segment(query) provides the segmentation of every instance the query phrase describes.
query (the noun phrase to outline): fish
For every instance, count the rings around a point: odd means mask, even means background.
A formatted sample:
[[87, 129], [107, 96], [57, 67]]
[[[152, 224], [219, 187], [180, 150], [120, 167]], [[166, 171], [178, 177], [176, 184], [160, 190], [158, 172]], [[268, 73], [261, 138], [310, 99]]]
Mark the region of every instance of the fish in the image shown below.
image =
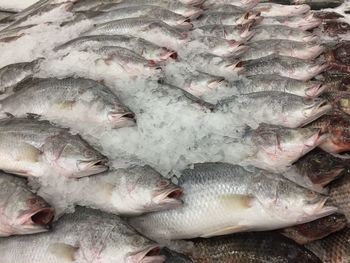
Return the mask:
[[348, 151], [350, 150], [350, 138], [349, 134], [350, 122], [349, 118], [343, 114], [334, 114], [330, 115], [326, 115], [312, 123], [309, 126], [319, 128], [324, 132], [329, 134], [328, 138], [319, 146], [324, 151], [335, 154]]
[[322, 22], [322, 20], [316, 17], [311, 13], [303, 16], [287, 17], [265, 17], [260, 23], [260, 25], [283, 25], [303, 30], [309, 30], [318, 27]]
[[287, 40], [281, 40], [271, 39], [269, 40], [263, 40], [249, 43], [247, 46], [250, 48], [240, 56], [240, 60], [248, 60], [257, 59], [271, 55], [278, 55], [282, 56], [293, 57], [306, 60], [310, 60], [314, 59], [323, 53], [327, 48], [319, 44], [302, 42]]
[[306, 4], [294, 5], [284, 5], [273, 3], [260, 3], [252, 9], [255, 11], [260, 12], [263, 17], [277, 17], [279, 16], [284, 17], [299, 16], [307, 13], [310, 11], [310, 7]]
[[[250, 149], [250, 153], [241, 160], [240, 165], [247, 166], [253, 166], [272, 171], [281, 173], [286, 178], [286, 171], [300, 158], [312, 150], [325, 140], [328, 135], [320, 134], [320, 129], [304, 128], [288, 128], [280, 126], [269, 125], [262, 123], [255, 129], [246, 127], [244, 133], [240, 139], [240, 143], [244, 145]], [[297, 183], [301, 179], [297, 176]]]
[[44, 199], [30, 191], [23, 179], [1, 172], [0, 175], [0, 208], [1, 206], [0, 215], [0, 237], [6, 237], [14, 235], [24, 235], [45, 232], [49, 230], [52, 221], [54, 217], [55, 211]]
[[[325, 0], [275, 0], [272, 2], [286, 5], [295, 5], [306, 4], [310, 6], [312, 10], [316, 10], [328, 8], [333, 8], [337, 7], [343, 3], [345, 1], [341, 0], [331, 0], [333, 1]], [[267, 0], [263, 0], [262, 2], [267, 2]]]
[[259, 25], [254, 27], [252, 31], [254, 33], [250, 39], [251, 42], [273, 39], [281, 39], [293, 41], [306, 42], [315, 42], [319, 40], [319, 37], [314, 34], [313, 33], [296, 28], [294, 28], [284, 25]]
[[209, 25], [229, 25], [233, 26], [242, 25], [249, 23], [250, 20], [255, 18], [255, 16], [251, 18], [251, 14], [249, 12], [243, 13], [239, 13], [223, 12], [219, 12], [211, 11], [213, 12], [208, 12], [203, 14], [197, 19], [192, 21], [193, 25], [195, 28]]
[[350, 180], [349, 175], [349, 171], [347, 168], [343, 173], [341, 177], [334, 181], [329, 185], [329, 197], [328, 204], [332, 204], [338, 208], [340, 213], [344, 214], [346, 217], [348, 224], [350, 221], [350, 207], [349, 196], [350, 198], [349, 191]]
[[208, 52], [209, 53], [217, 56], [228, 57], [233, 55], [236, 56], [240, 56], [240, 54], [244, 54], [249, 48], [249, 47], [244, 45], [240, 42], [239, 42], [232, 40], [228, 40], [220, 38], [208, 36], [201, 36], [203, 37], [198, 37], [190, 42], [188, 44], [189, 47], [192, 43], [193, 44], [193, 48], [197, 50], [200, 49], [204, 52]]
[[208, 36], [226, 39], [229, 40], [233, 40], [241, 42], [244, 42], [248, 40], [253, 37], [255, 33], [250, 29], [250, 25], [239, 25], [235, 26], [225, 25], [208, 25], [204, 26], [198, 27], [194, 29], [189, 33], [196, 37], [204, 36]]
[[281, 234], [293, 240], [299, 244], [304, 245], [316, 240], [320, 240], [326, 237], [335, 232], [337, 232], [345, 228], [347, 224], [347, 221], [344, 215], [340, 214], [333, 214], [326, 217], [307, 223], [290, 227], [285, 229], [281, 230]]
[[[40, 187], [36, 192], [42, 196], [57, 208], [62, 200], [70, 207], [75, 205], [84, 206], [100, 210], [109, 213], [125, 216], [131, 216], [140, 215], [146, 213], [175, 208], [182, 205], [181, 197], [182, 195], [182, 189], [172, 183], [148, 165], [143, 166], [135, 166], [125, 169], [121, 168], [112, 170], [95, 176], [87, 177], [76, 180], [69, 179], [64, 181], [64, 188], [58, 187], [50, 182], [39, 182]], [[71, 195], [72, 190], [82, 194], [78, 195]]]
[[310, 221], [334, 213], [337, 208], [324, 205], [327, 197], [305, 189], [277, 175], [261, 170], [252, 168], [248, 170], [240, 166], [222, 163], [195, 164], [192, 168], [185, 169], [181, 174], [178, 185], [183, 188], [185, 193], [183, 197], [184, 205], [176, 209], [147, 214], [142, 216], [130, 218], [128, 222], [137, 230], [153, 240], [168, 240], [185, 239], [201, 237], [206, 238], [240, 232], [251, 231], [262, 231], [276, 229]]
[[119, 47], [113, 46], [107, 46], [92, 51], [102, 57], [94, 61], [97, 66], [104, 65], [111, 67], [115, 70], [119, 71], [123, 76], [138, 76], [142, 75], [145, 76], [150, 76], [159, 74], [162, 72], [162, 68], [153, 60], [148, 60], [132, 51], [126, 48]]
[[[350, 163], [350, 160], [338, 158], [320, 149], [316, 149], [304, 156], [299, 159], [288, 172], [284, 173], [286, 177], [288, 173], [290, 176], [297, 176], [296, 181], [289, 177], [288, 178], [307, 188], [320, 192], [322, 192], [325, 186], [340, 176]], [[329, 139], [327, 137], [325, 140]]]
[[[105, 4], [100, 5], [92, 9], [93, 10], [102, 11], [107, 12], [113, 10], [127, 7], [145, 5], [150, 5], [163, 8], [191, 19], [195, 19], [202, 14], [203, 10], [197, 7], [185, 4], [180, 1], [176, 1], [154, 0], [122, 0], [117, 3]], [[78, 11], [74, 7], [73, 10]]]
[[106, 12], [87, 11], [75, 13], [75, 18], [70, 23], [75, 23], [83, 20], [87, 20], [94, 24], [99, 24], [109, 22], [117, 19], [121, 19], [141, 17], [146, 17], [158, 19], [162, 21], [171, 26], [172, 26], [187, 30], [192, 28], [192, 24], [190, 23], [188, 18], [163, 8], [150, 5], [142, 5], [138, 6], [134, 6], [117, 9]]
[[97, 260], [101, 262], [111, 262], [111, 261], [123, 263], [132, 262], [148, 262], [161, 263], [165, 261], [165, 257], [160, 254], [160, 246], [137, 233], [132, 229], [121, 219], [117, 216], [104, 213], [94, 210], [77, 208], [75, 213], [65, 215], [53, 225], [52, 231], [38, 235], [13, 237], [0, 240], [0, 249], [3, 263], [22, 262], [20, 261], [43, 263], [68, 262], [92, 262]]
[[20, 82], [32, 77], [39, 71], [41, 63], [44, 60], [41, 58], [28, 62], [22, 62], [8, 65], [0, 69], [0, 99], [4, 99], [13, 93], [14, 87]]
[[156, 19], [146, 18], [131, 18], [118, 20], [98, 25], [94, 28], [82, 34], [85, 35], [131, 35], [136, 37], [140, 37], [154, 44], [162, 46], [169, 48], [178, 48], [178, 45], [185, 43], [188, 36], [186, 32], [182, 32], [172, 27], [161, 21]]
[[0, 11], [0, 22], [1, 24], [1, 20], [10, 16], [14, 14], [15, 13], [9, 12]]
[[215, 262], [221, 263], [232, 262], [248, 263], [253, 262], [267, 262], [282, 263], [286, 262], [295, 263], [303, 262], [312, 263], [321, 263], [317, 256], [307, 249], [301, 246], [277, 233], [270, 232], [262, 233], [255, 232], [253, 233], [242, 233], [229, 236], [210, 238], [212, 239], [199, 239], [193, 240], [193, 248], [187, 253], [193, 261], [198, 263]]
[[291, 78], [303, 81], [307, 81], [329, 68], [329, 64], [326, 62], [320, 62], [306, 61], [302, 59], [283, 56], [270, 55], [259, 59], [243, 61], [242, 60], [241, 65], [244, 70], [240, 71], [239, 74], [247, 76], [259, 75], [266, 74], [276, 74], [280, 76], [285, 77]]
[[78, 135], [73, 135], [68, 130], [53, 125], [47, 121], [43, 121], [31, 118], [8, 118], [0, 120], [0, 169], [6, 172], [15, 174], [26, 177], [55, 176], [57, 175], [77, 178], [99, 173], [108, 170], [107, 158], [93, 148]]
[[207, 0], [201, 5], [206, 9], [210, 9], [218, 5], [222, 5], [224, 4], [237, 6], [247, 10], [251, 9], [259, 3], [259, 1], [255, 0], [214, 0]]
[[[332, 109], [331, 105], [325, 100], [319, 98], [309, 99], [283, 92], [273, 91], [266, 91], [264, 92], [257, 92], [249, 94], [244, 94], [223, 99], [217, 103], [217, 111], [225, 112], [233, 115], [236, 119], [239, 115], [241, 121], [272, 124], [290, 128], [294, 128], [301, 127], [306, 125], [327, 113]], [[257, 111], [257, 107], [260, 109]]]
[[198, 71], [199, 71], [216, 76], [228, 78], [226, 79], [230, 80], [235, 80], [240, 76], [237, 74], [245, 70], [242, 66], [242, 62], [239, 59], [222, 57], [207, 53], [193, 53], [188, 56], [187, 60], [190, 61], [192, 67]]
[[122, 104], [119, 98], [106, 86], [90, 79], [78, 78], [65, 78], [63, 79], [51, 78], [45, 79], [31, 79], [18, 85], [14, 89], [14, 93], [0, 102], [0, 112], [5, 118], [8, 113], [19, 118], [25, 118], [30, 113], [66, 126], [77, 126], [77, 129], [82, 126], [82, 122], [87, 125], [92, 127], [115, 128], [127, 127], [136, 125], [135, 115], [132, 111]]
[[349, 251], [350, 253], [350, 230], [348, 227], [343, 230], [333, 234], [321, 240], [319, 240], [307, 245], [307, 248], [317, 255], [323, 263], [344, 263], [349, 262], [350, 256]]
[[103, 47], [108, 46], [114, 46], [131, 49], [135, 53], [144, 57], [145, 59], [157, 61], [167, 60], [169, 58], [177, 59], [177, 53], [164, 47], [158, 46], [141, 38], [124, 35], [93, 35], [91, 36], [85, 36], [76, 38], [71, 40], [56, 47], [53, 51], [60, 52], [69, 52], [69, 50], [74, 50], [83, 51], [92, 50]]

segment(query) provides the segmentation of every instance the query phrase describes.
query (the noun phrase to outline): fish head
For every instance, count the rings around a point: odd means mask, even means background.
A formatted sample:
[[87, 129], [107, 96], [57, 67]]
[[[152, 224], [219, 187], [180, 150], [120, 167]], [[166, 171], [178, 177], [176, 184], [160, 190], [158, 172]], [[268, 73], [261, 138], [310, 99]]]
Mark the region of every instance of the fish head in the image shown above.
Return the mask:
[[304, 126], [322, 116], [332, 110], [332, 106], [327, 100], [319, 98], [308, 98], [304, 99], [302, 115], [304, 120], [302, 121], [301, 126]]
[[199, 75], [193, 76], [187, 80], [186, 80], [184, 88], [185, 90], [195, 96], [201, 96], [211, 92], [212, 91], [217, 89], [221, 86], [220, 85], [225, 79], [222, 77], [215, 76], [203, 73], [200, 73]]
[[116, 101], [116, 102], [110, 105], [104, 104], [105, 112], [103, 113], [106, 113], [107, 119], [111, 127], [116, 128], [135, 126], [136, 124], [135, 114], [129, 109], [118, 101]]
[[242, 44], [241, 42], [233, 40], [229, 40], [228, 43], [229, 44], [228, 51], [229, 49], [230, 53], [234, 53], [235, 56], [238, 56], [248, 51], [249, 47]]
[[35, 195], [28, 190], [21, 188], [17, 188], [10, 196], [7, 201], [8, 205], [1, 209], [4, 216], [9, 219], [9, 230], [8, 228], [9, 235], [16, 234], [22, 234], [20, 235], [38, 233], [48, 231], [52, 222], [54, 218], [55, 210], [40, 197]]
[[78, 135], [74, 135], [63, 133], [48, 138], [44, 146], [44, 151], [46, 159], [50, 164], [54, 168], [61, 174], [65, 176], [78, 178], [100, 173], [108, 170], [108, 164], [107, 166], [108, 159], [93, 148]]
[[336, 37], [336, 36], [348, 34], [350, 31], [350, 25], [347, 23], [335, 20], [325, 20], [323, 24], [323, 29], [324, 33], [326, 33], [331, 36]]
[[173, 51], [166, 48], [162, 48], [159, 53], [160, 54], [156, 54], [156, 57], [160, 57], [161, 60], [166, 60], [170, 58], [176, 60], [178, 57], [178, 55], [176, 51]]
[[193, 20], [199, 17], [203, 12], [203, 10], [199, 8], [191, 6], [185, 6], [183, 10], [182, 11], [182, 15], [187, 18], [191, 18], [189, 19]]
[[263, 124], [260, 124], [258, 128], [252, 132], [252, 140], [258, 149], [257, 155], [256, 157], [263, 161], [266, 167], [274, 167], [278, 169], [278, 167], [284, 168], [289, 166], [301, 157], [323, 142], [326, 138], [327, 135], [321, 135], [319, 129], [307, 128], [295, 128], [295, 129]]
[[284, 23], [288, 26], [294, 27], [298, 28], [302, 30], [309, 30], [313, 28], [318, 27], [322, 22], [322, 20], [316, 17], [311, 13], [309, 14], [308, 14], [303, 17], [295, 17], [289, 21], [288, 20]]
[[312, 98], [318, 97], [320, 95], [326, 90], [328, 86], [325, 84], [319, 81], [307, 81], [309, 82], [305, 83], [305, 92], [303, 96], [309, 97]]
[[130, 168], [128, 173], [123, 180], [123, 189], [127, 190], [119, 190], [118, 194], [116, 198], [120, 198], [121, 194], [126, 195], [120, 200], [113, 200], [116, 202], [124, 205], [123, 214], [140, 214], [178, 207], [182, 204], [181, 195], [182, 197], [182, 189], [179, 187], [173, 184], [148, 165], [142, 167], [138, 166]]

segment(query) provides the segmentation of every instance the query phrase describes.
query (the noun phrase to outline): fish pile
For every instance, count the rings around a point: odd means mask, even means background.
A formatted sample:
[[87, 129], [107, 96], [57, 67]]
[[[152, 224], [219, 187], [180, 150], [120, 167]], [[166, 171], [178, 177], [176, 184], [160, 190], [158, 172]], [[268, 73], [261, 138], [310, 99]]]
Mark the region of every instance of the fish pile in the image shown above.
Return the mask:
[[0, 11], [0, 221], [0, 263], [83, 263], [92, 262], [107, 263], [216, 262], [220, 263], [243, 262], [350, 263], [350, 176], [350, 133], [350, 24], [348, 2], [316, 0], [275, 0], [51, 0], [41, 0], [22, 10]]

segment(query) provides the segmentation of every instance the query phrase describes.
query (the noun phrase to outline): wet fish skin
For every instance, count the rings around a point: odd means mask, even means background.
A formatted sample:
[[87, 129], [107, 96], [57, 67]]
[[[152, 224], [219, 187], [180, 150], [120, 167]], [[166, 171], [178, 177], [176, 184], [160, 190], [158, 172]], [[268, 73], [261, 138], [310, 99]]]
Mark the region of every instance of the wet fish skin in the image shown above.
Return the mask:
[[309, 80], [329, 68], [329, 64], [326, 62], [311, 62], [296, 58], [281, 56], [270, 55], [266, 57], [258, 59], [245, 61], [241, 64], [244, 69], [239, 73], [244, 76], [248, 76], [270, 74], [276, 74], [280, 76], [305, 81]]
[[[250, 155], [241, 160], [241, 164], [246, 166], [250, 165], [271, 171], [282, 172], [284, 177], [286, 177], [286, 171], [289, 170], [293, 163], [310, 151], [325, 140], [326, 135], [320, 135], [320, 130], [309, 128], [299, 128], [297, 129], [287, 128], [279, 126], [269, 125], [261, 123], [256, 129], [248, 129], [247, 128], [240, 142], [248, 146], [252, 149]], [[300, 176], [298, 173], [296, 182], [301, 181]]]
[[178, 48], [178, 45], [182, 44], [186, 42], [188, 36], [186, 32], [182, 32], [170, 26], [159, 20], [150, 18], [131, 18], [125, 19], [117, 20], [99, 25], [83, 34], [84, 35], [130, 35], [143, 38], [148, 41], [154, 44], [163, 46], [169, 48]]
[[3, 99], [12, 94], [14, 86], [18, 83], [26, 79], [31, 77], [39, 71], [40, 65], [43, 59], [38, 59], [30, 62], [26, 62], [11, 64], [6, 66], [0, 69], [0, 99]]
[[245, 231], [259, 231], [275, 229], [313, 220], [332, 213], [336, 210], [331, 207], [323, 207], [326, 197], [314, 193], [276, 175], [257, 169], [247, 170], [239, 166], [220, 163], [195, 164], [193, 169], [189, 168], [183, 171], [179, 183], [186, 193], [183, 198], [184, 205], [177, 209], [158, 212], [132, 218], [128, 220], [135, 229], [154, 240], [175, 239], [184, 239], [200, 237], [209, 237]]
[[325, 51], [326, 51], [326, 47], [319, 44], [308, 43], [295, 41], [285, 40], [279, 40], [272, 39], [268, 40], [260, 40], [262, 41], [251, 42], [248, 44], [249, 48], [239, 59], [246, 60], [258, 59], [260, 58], [272, 55], [277, 55], [291, 57], [308, 60], [314, 59]]
[[290, 227], [285, 229], [281, 230], [281, 233], [285, 236], [293, 240], [299, 244], [304, 245], [316, 240], [319, 240], [324, 238], [335, 232], [339, 231], [346, 227], [347, 223], [345, 216], [341, 214], [334, 214], [323, 218], [307, 223]]
[[[286, 5], [292, 5], [296, 4], [298, 5], [302, 4], [306, 4], [310, 6], [313, 10], [316, 10], [328, 8], [334, 8], [340, 5], [345, 1], [341, 0], [331, 0], [333, 1], [325, 0], [275, 0], [272, 2]], [[268, 2], [270, 1], [264, 0], [260, 1], [263, 2]]]
[[349, 262], [350, 254], [349, 255], [350, 247], [349, 239], [350, 237], [350, 230], [348, 227], [343, 230], [333, 234], [321, 240], [316, 241], [307, 245], [307, 248], [317, 255], [324, 263], [344, 263]]
[[[326, 100], [318, 98], [308, 99], [288, 93], [275, 91], [267, 91], [248, 94], [244, 94], [224, 99], [218, 102], [218, 106], [217, 110], [233, 114], [239, 114], [240, 118], [245, 121], [249, 121], [250, 120], [257, 123], [264, 123], [282, 126], [292, 128], [302, 127], [330, 111], [332, 107]], [[259, 107], [259, 111], [256, 111], [256, 107]], [[280, 114], [276, 114], [277, 111]]]
[[78, 135], [72, 135], [68, 130], [54, 126], [47, 121], [42, 121], [31, 119], [8, 118], [0, 120], [0, 149], [2, 153], [0, 159], [0, 166], [3, 171], [27, 177], [51, 176], [58, 175], [77, 178], [99, 173], [108, 169], [106, 156], [105, 157], [94, 149]]
[[37, 115], [60, 124], [65, 125], [84, 122], [86, 124], [92, 127], [117, 128], [132, 126], [136, 125], [134, 113], [120, 102], [120, 99], [106, 86], [95, 81], [81, 78], [67, 78], [63, 79], [51, 78], [46, 79], [32, 79], [25, 82], [21, 83], [14, 88], [14, 93], [0, 102], [0, 111], [5, 117], [8, 112], [16, 117], [25, 118], [28, 113]]
[[198, 17], [203, 11], [202, 9], [189, 5], [184, 4], [179, 1], [152, 0], [124, 0], [120, 1], [116, 4], [110, 3], [112, 4], [103, 4], [94, 8], [93, 9], [93, 10], [102, 11], [109, 11], [121, 8], [144, 5], [150, 5], [164, 8], [188, 18], [194, 19]]
[[244, 42], [251, 38], [254, 34], [254, 32], [250, 30], [250, 26], [248, 25], [228, 26], [230, 25], [207, 25], [205, 26], [198, 27], [189, 32], [193, 35], [197, 37], [200, 36], [208, 36], [222, 38], [229, 40], [234, 40]]
[[255, 6], [253, 10], [261, 13], [262, 16], [267, 17], [276, 17], [280, 16], [284, 17], [293, 16], [297, 16], [305, 14], [310, 11], [310, 6], [306, 5], [307, 4], [295, 5], [284, 5], [273, 3], [269, 2], [271, 3], [260, 3], [256, 6]]
[[190, 253], [191, 257], [194, 261], [199, 263], [214, 262], [222, 263], [227, 262], [247, 263], [254, 262], [271, 262], [275, 263], [290, 262], [298, 263], [302, 262], [307, 263], [322, 263], [312, 252], [288, 239], [285, 238], [281, 235], [272, 232], [260, 233], [254, 232], [256, 233], [245, 233], [237, 234], [225, 237], [217, 237], [209, 239], [200, 239], [194, 240], [194, 248]]
[[326, 115], [312, 123], [309, 126], [319, 128], [324, 132], [329, 134], [328, 138], [319, 146], [323, 150], [332, 154], [339, 153], [349, 151], [350, 147], [350, 141], [349, 132], [350, 122], [347, 115], [346, 117], [344, 114], [334, 114], [330, 115]]
[[329, 198], [328, 203], [334, 205], [339, 208], [339, 212], [345, 215], [349, 224], [350, 220], [350, 205], [349, 201], [350, 195], [349, 189], [350, 183], [349, 173], [348, 169], [343, 172], [341, 177], [338, 179], [332, 182], [329, 186]]
[[243, 25], [249, 22], [250, 20], [248, 19], [249, 13], [238, 13], [222, 12], [218, 12], [212, 11], [214, 12], [208, 12], [203, 14], [197, 19], [192, 21], [193, 24], [195, 28], [204, 26], [213, 25], [229, 25], [233, 26], [238, 25]]
[[32, 193], [26, 185], [26, 183], [23, 179], [1, 172], [0, 175], [0, 205], [1, 209], [0, 216], [0, 237], [5, 237], [13, 235], [24, 235], [44, 232], [48, 231], [55, 212], [53, 208], [42, 198]]
[[253, 28], [255, 29], [253, 30], [254, 34], [251, 39], [250, 41], [252, 42], [256, 41], [274, 39], [282, 39], [294, 41], [307, 42], [314, 42], [318, 40], [318, 37], [310, 32], [295, 28], [283, 25], [259, 25]]
[[262, 25], [283, 25], [303, 30], [309, 30], [318, 27], [322, 22], [322, 20], [316, 17], [312, 14], [313, 13], [304, 16], [288, 17], [267, 17], [263, 19], [260, 23]]
[[174, 51], [169, 50], [163, 47], [158, 46], [141, 38], [124, 35], [95, 35], [79, 37], [75, 39], [69, 41], [53, 49], [57, 52], [64, 50], [66, 53], [71, 49], [82, 51], [91, 50], [108, 46], [115, 46], [119, 47], [132, 49], [132, 51], [140, 55], [149, 60], [159, 61], [160, 60], [165, 60], [169, 58], [176, 58], [178, 54]]
[[75, 261], [84, 263], [96, 261], [107, 262], [113, 261], [122, 263], [133, 262], [150, 262], [161, 263], [165, 261], [165, 257], [159, 255], [160, 249], [159, 245], [143, 237], [132, 229], [123, 221], [117, 216], [112, 215], [89, 209], [77, 208], [75, 213], [66, 215], [54, 224], [52, 231], [38, 235], [32, 236], [13, 237], [0, 240], [0, 249], [3, 263], [21, 262], [24, 258], [27, 262], [48, 263], [63, 262], [71, 262]]
[[[182, 189], [173, 184], [149, 166], [136, 166], [124, 169], [116, 169], [94, 176], [82, 178], [78, 180], [65, 180], [65, 189], [57, 189], [54, 184], [46, 183], [42, 183], [37, 192], [52, 204], [54, 205], [62, 199], [70, 206], [75, 205], [85, 206], [118, 215], [127, 216], [131, 216], [140, 215], [146, 213], [175, 208], [182, 205], [181, 197], [182, 193]], [[70, 193], [71, 189], [82, 194], [78, 196], [72, 196]]]

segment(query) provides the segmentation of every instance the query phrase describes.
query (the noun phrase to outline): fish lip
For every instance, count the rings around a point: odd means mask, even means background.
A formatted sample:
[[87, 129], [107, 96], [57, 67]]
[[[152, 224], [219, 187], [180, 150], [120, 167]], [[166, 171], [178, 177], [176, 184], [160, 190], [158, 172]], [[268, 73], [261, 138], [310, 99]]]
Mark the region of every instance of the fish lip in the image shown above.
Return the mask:
[[299, 28], [306, 31], [319, 26], [320, 24], [321, 26], [322, 21], [321, 19], [314, 17], [315, 16], [311, 13], [308, 15], [307, 15], [304, 17], [305, 21], [297, 26]]
[[308, 113], [305, 111], [310, 111], [311, 109], [310, 116], [310, 117], [303, 122], [302, 121], [301, 126], [304, 126], [315, 120], [328, 112], [332, 110], [332, 106], [327, 100], [323, 99], [318, 99], [318, 102], [314, 103], [313, 104], [306, 108], [308, 109], [304, 110], [304, 116], [307, 117]]
[[325, 206], [326, 203], [329, 198], [328, 196], [321, 196], [312, 204], [307, 204], [311, 206], [310, 207], [306, 207], [304, 210], [305, 213], [310, 216], [320, 216], [318, 215], [326, 216], [334, 213], [338, 211], [338, 208], [337, 208], [333, 206]]
[[101, 159], [90, 161], [78, 161], [77, 165], [80, 172], [91, 172], [84, 176], [87, 176], [93, 174], [96, 172], [100, 173], [105, 171], [109, 169], [108, 163], [108, 159], [106, 158], [101, 158]]
[[162, 50], [160, 54], [161, 61], [162, 60], [167, 60], [169, 58], [175, 59], [176, 60], [178, 56], [176, 51], [173, 51], [166, 48], [162, 48]]
[[308, 139], [307, 140], [304, 145], [309, 148], [313, 148], [319, 145], [323, 142], [328, 138], [328, 134], [322, 134], [321, 130], [318, 130], [316, 134], [314, 134]]
[[140, 251], [135, 253], [134, 255], [128, 257], [131, 257], [131, 262], [140, 263], [161, 263], [165, 261], [166, 259], [167, 258], [163, 255], [160, 255], [160, 253], [161, 249], [159, 245], [152, 245]]
[[242, 61], [236, 61], [232, 62], [230, 65], [224, 66], [227, 68], [232, 69], [232, 71], [237, 72], [235, 73], [240, 74], [244, 72], [244, 68], [243, 63]]
[[321, 94], [327, 89], [327, 85], [325, 85], [321, 82], [317, 82], [315, 81], [313, 82], [312, 82], [310, 87], [308, 87], [305, 91], [305, 95], [308, 97], [313, 98], [317, 97]]
[[164, 189], [162, 189], [158, 190], [153, 193], [152, 203], [156, 204], [156, 206], [153, 210], [159, 210], [160, 207], [169, 208], [173, 208], [181, 206], [183, 202], [181, 198], [183, 194], [183, 190], [181, 187], [175, 186], [171, 186]]
[[223, 78], [218, 77], [218, 78], [211, 80], [208, 82], [208, 86], [210, 89], [214, 89], [218, 87], [221, 83], [225, 81], [225, 78], [221, 77]]
[[126, 127], [135, 126], [136, 124], [135, 114], [131, 111], [121, 112], [112, 111], [108, 113], [108, 120], [113, 124], [113, 128], [117, 128]]

